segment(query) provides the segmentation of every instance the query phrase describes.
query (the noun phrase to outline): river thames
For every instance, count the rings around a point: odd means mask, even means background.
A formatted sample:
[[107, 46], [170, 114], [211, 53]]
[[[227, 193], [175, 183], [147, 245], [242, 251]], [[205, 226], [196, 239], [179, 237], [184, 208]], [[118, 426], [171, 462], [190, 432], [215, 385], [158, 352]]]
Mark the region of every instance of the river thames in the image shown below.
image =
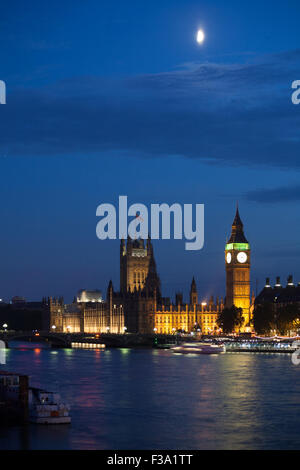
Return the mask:
[[289, 354], [228, 353], [224, 355], [208, 356], [176, 355], [166, 350], [138, 349], [109, 349], [104, 351], [71, 349], [49, 350], [38, 349], [34, 350], [7, 350], [7, 363], [2, 369], [30, 375], [30, 385], [60, 392], [64, 401], [71, 405], [72, 425], [30, 425], [22, 427], [0, 427], [0, 449], [300, 449], [300, 366], [293, 365]]

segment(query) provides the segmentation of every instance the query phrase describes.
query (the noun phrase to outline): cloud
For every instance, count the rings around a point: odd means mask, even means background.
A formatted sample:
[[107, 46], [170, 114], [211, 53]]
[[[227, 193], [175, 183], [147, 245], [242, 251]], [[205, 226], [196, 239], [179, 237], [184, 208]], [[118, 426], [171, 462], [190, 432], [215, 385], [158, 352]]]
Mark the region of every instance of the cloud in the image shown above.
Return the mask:
[[292, 90], [291, 85], [295, 79], [300, 79], [300, 49], [276, 55], [267, 56], [251, 63], [233, 64], [210, 63], [198, 64], [169, 72], [108, 80], [102, 77], [82, 77], [66, 80], [38, 89], [27, 89], [8, 90], [7, 105], [0, 107], [0, 126], [1, 132], [0, 151], [13, 155], [27, 155], [100, 154], [104, 152], [122, 152], [147, 157], [165, 157], [176, 155], [194, 159], [199, 159], [216, 164], [255, 166], [259, 165], [299, 169], [300, 165], [300, 107], [293, 105], [291, 101]]
[[245, 194], [245, 199], [255, 202], [262, 203], [295, 202], [300, 201], [300, 185], [292, 185], [294, 186], [283, 187], [271, 189], [262, 189], [258, 190], [250, 191]]

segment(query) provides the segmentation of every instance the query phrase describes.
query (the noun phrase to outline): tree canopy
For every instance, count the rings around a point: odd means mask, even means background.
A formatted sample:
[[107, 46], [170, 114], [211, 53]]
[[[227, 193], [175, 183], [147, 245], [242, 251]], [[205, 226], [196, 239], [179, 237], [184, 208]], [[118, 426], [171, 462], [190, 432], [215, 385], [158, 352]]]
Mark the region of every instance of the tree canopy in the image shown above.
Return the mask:
[[223, 309], [219, 314], [217, 319], [217, 323], [219, 327], [223, 330], [224, 333], [231, 333], [235, 331], [236, 329], [240, 329], [243, 325], [244, 321], [244, 318], [242, 313], [242, 309], [234, 306], [231, 306], [233, 307]]
[[269, 334], [272, 332], [282, 335], [286, 335], [300, 331], [300, 307], [296, 303], [279, 306], [274, 303], [269, 302], [255, 306], [253, 314], [253, 324], [255, 331], [259, 334]]

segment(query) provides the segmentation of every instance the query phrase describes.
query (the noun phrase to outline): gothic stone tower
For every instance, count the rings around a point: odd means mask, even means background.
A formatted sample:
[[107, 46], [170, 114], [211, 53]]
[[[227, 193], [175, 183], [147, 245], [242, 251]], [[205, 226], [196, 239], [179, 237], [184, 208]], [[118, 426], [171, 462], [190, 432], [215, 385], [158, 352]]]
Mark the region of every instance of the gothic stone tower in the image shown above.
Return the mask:
[[244, 332], [246, 327], [249, 327], [250, 317], [250, 246], [244, 234], [243, 228], [243, 224], [240, 218], [238, 207], [236, 213], [232, 226], [231, 236], [226, 245], [225, 250], [226, 282], [226, 307], [230, 307], [234, 305], [239, 308], [242, 308], [245, 321], [243, 327]]
[[193, 277], [190, 290], [190, 305], [197, 305], [198, 303], [198, 296], [196, 284], [194, 277]]
[[122, 293], [138, 291], [146, 289], [149, 292], [156, 290], [158, 294], [160, 291], [160, 282], [156, 270], [152, 244], [150, 238], [147, 240], [146, 245], [143, 239], [133, 240], [129, 236], [126, 245], [124, 240], [121, 241], [120, 250], [120, 288]]

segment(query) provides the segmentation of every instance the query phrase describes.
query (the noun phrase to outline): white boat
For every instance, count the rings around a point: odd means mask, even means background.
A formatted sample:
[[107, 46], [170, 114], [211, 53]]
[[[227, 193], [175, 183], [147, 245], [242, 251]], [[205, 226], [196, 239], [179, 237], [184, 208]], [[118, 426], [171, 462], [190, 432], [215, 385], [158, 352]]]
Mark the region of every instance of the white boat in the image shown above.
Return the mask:
[[28, 397], [29, 411], [29, 421], [38, 424], [67, 424], [71, 422], [70, 411], [70, 406], [67, 404], [61, 402], [61, 398], [58, 393], [45, 391], [37, 388], [30, 388]]
[[189, 354], [218, 354], [225, 353], [226, 351], [225, 346], [222, 344], [200, 343], [193, 342], [189, 343], [183, 343], [182, 345], [178, 345], [171, 348], [170, 348], [174, 353]]

